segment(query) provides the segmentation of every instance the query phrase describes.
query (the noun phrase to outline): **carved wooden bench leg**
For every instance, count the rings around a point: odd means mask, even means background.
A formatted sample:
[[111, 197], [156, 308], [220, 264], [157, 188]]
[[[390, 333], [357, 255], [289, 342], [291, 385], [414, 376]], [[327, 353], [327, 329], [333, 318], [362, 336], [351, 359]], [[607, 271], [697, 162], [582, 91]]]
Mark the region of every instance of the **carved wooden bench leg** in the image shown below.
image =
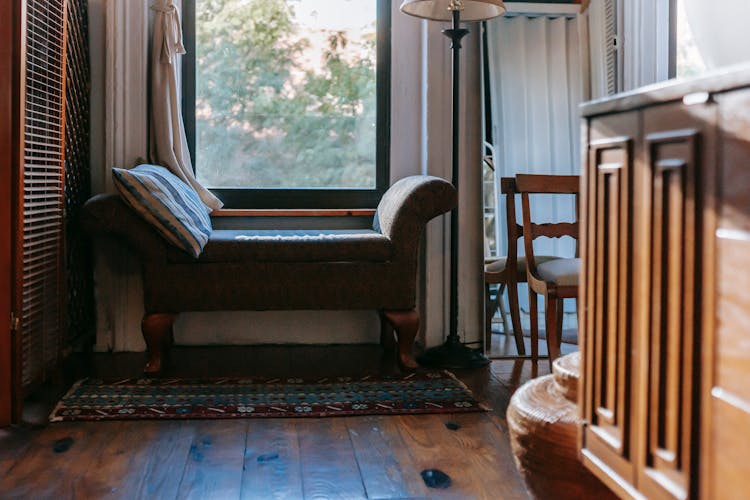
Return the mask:
[[379, 311], [380, 323], [381, 328], [380, 341], [381, 345], [385, 351], [395, 351], [397, 346], [394, 334], [394, 330], [390, 322], [386, 317], [383, 311]]
[[407, 370], [415, 370], [418, 366], [412, 352], [413, 346], [418, 330], [419, 324], [419, 315], [417, 311], [413, 310], [384, 310], [382, 314], [393, 327], [396, 331], [398, 343], [398, 358], [401, 368]]
[[162, 368], [164, 358], [172, 344], [173, 340], [172, 333], [172, 326], [176, 315], [168, 313], [154, 313], [145, 315], [141, 323], [142, 333], [147, 346], [148, 356], [148, 361], [144, 369], [144, 373], [154, 374], [160, 372]]

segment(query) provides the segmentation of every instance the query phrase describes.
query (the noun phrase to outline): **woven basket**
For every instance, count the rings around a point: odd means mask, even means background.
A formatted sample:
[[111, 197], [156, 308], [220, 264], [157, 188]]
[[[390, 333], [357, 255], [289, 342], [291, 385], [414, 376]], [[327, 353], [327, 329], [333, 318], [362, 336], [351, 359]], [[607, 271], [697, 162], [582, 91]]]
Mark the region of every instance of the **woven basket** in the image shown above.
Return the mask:
[[563, 397], [575, 405], [577, 405], [577, 393], [579, 376], [580, 360], [580, 353], [576, 352], [557, 359], [553, 363], [553, 367], [554, 381], [558, 390]]
[[602, 499], [617, 498], [602, 483], [583, 467], [578, 458], [577, 441], [577, 430], [580, 424], [576, 402], [580, 356], [576, 353], [555, 360], [553, 367], [553, 374], [532, 380], [524, 385], [513, 395], [507, 413], [507, 418], [512, 449], [516, 463], [533, 497], [540, 499]]

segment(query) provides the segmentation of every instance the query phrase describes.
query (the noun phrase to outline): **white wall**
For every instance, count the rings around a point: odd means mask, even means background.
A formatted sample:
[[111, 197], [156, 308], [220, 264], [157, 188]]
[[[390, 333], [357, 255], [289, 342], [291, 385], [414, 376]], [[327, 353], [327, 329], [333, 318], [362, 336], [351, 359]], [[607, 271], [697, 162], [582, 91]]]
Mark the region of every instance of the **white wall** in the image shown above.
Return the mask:
[[[147, 51], [143, 49], [148, 0], [89, 0], [92, 68], [92, 186], [94, 192], [112, 191], [109, 168], [118, 165], [130, 166], [137, 158], [146, 156], [146, 131], [145, 98], [146, 85], [138, 82], [146, 66]], [[447, 39], [438, 32], [445, 26], [411, 18], [398, 12], [398, 1], [393, 0], [391, 172], [392, 181], [408, 175], [426, 173], [450, 179], [450, 58]], [[182, 314], [175, 324], [175, 341], [185, 344], [280, 343], [286, 342], [337, 343], [378, 342], [379, 324], [373, 311], [295, 311], [291, 312], [227, 312]], [[481, 339], [483, 308], [482, 272], [481, 157], [479, 83], [479, 39], [474, 32], [464, 43], [462, 71], [462, 168], [460, 201], [461, 219], [459, 331], [466, 340]], [[97, 304], [97, 350], [143, 350], [145, 346], [140, 335], [140, 322], [143, 312], [140, 279], [133, 257], [121, 249], [99, 245], [95, 273]], [[420, 290], [423, 335], [428, 346], [442, 343], [448, 318], [448, 217], [440, 217], [428, 225]]]

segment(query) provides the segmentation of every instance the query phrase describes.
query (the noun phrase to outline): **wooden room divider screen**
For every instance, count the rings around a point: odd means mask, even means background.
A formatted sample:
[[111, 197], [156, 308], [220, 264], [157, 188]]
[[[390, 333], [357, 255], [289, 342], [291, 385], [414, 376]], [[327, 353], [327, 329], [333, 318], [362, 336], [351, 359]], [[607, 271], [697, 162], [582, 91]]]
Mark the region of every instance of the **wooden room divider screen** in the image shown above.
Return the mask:
[[[0, 314], [8, 308], [10, 332], [0, 342], [0, 425], [8, 423], [11, 408], [16, 420], [20, 415], [22, 397], [31, 389], [49, 377], [76, 336], [66, 317], [74, 317], [79, 324], [92, 306], [81, 305], [91, 296], [90, 274], [83, 270], [89, 263], [85, 245], [72, 224], [66, 229], [66, 210], [71, 222], [77, 209], [90, 194], [88, 158], [88, 56], [85, 0], [0, 0], [0, 9], [8, 18], [0, 33], [4, 47], [0, 53], [0, 68], [9, 68], [10, 78], [0, 86], [0, 141], [4, 149], [0, 156], [0, 175], [10, 188], [7, 196], [9, 212], [3, 212], [2, 236], [11, 242], [8, 252], [0, 251], [3, 267], [8, 267], [10, 278], [3, 288]], [[70, 301], [67, 294], [68, 288], [74, 292]], [[72, 250], [66, 256], [66, 245]]]
[[95, 325], [92, 260], [91, 242], [77, 222], [81, 207], [91, 196], [90, 148], [90, 77], [88, 31], [88, 0], [67, 0], [66, 82], [65, 135], [65, 235], [66, 255], [67, 317], [65, 335], [63, 343], [65, 350], [70, 346], [81, 346], [93, 338]]
[[17, 316], [15, 336], [15, 354], [16, 400], [20, 399], [24, 391], [45, 380], [59, 360], [64, 320], [64, 166], [66, 1], [62, 0], [28, 0], [21, 3], [22, 28], [21, 32], [21, 90], [20, 101], [22, 112], [19, 124], [23, 135], [20, 145], [23, 149], [17, 176], [15, 239], [15, 312]]

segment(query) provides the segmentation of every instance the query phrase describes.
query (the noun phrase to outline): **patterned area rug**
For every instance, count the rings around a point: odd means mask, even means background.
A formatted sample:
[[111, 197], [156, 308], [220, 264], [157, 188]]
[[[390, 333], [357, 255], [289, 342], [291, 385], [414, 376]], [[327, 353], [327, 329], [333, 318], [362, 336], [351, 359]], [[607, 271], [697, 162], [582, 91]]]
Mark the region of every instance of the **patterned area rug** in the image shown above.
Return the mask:
[[85, 379], [76, 383], [58, 404], [50, 416], [50, 422], [90, 420], [159, 419], [257, 418], [270, 417], [320, 417], [354, 415], [449, 413], [487, 411], [486, 407], [476, 400], [466, 386], [449, 373], [442, 371], [430, 371], [391, 377], [365, 376], [360, 378], [338, 377], [307, 381], [295, 378], [276, 379], [260, 378], [188, 379], [125, 379], [108, 381]]

